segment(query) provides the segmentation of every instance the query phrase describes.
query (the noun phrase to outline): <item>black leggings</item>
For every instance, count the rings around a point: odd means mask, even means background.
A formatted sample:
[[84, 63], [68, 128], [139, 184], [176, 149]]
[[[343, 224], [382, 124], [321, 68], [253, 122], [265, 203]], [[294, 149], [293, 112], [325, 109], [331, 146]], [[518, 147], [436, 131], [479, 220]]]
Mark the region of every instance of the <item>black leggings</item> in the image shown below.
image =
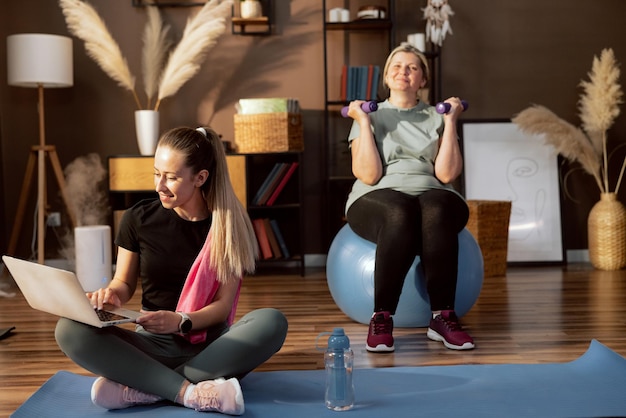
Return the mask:
[[420, 255], [421, 263], [426, 280], [426, 285], [432, 311], [454, 309], [458, 266], [458, 234], [466, 225], [469, 215], [469, 210], [464, 200], [454, 193], [446, 190], [430, 190], [418, 196], [413, 196], [390, 189], [381, 189], [366, 194], [352, 204], [347, 213], [347, 221], [354, 232], [365, 239], [377, 244], [374, 277], [375, 290], [374, 311], [387, 311], [394, 314], [398, 304], [404, 281], [416, 255]]

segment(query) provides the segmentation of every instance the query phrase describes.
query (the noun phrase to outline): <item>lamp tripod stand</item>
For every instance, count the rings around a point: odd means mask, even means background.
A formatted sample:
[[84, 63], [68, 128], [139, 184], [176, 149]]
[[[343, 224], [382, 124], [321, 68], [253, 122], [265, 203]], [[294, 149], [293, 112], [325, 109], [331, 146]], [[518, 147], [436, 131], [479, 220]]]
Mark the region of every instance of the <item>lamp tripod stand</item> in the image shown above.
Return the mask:
[[54, 145], [46, 145], [45, 138], [44, 111], [44, 100], [43, 85], [39, 83], [38, 88], [39, 138], [39, 145], [31, 147], [17, 208], [15, 220], [8, 248], [8, 254], [14, 255], [18, 241], [35, 169], [35, 161], [37, 161], [37, 182], [38, 186], [37, 211], [37, 248], [38, 262], [43, 265], [45, 257], [45, 241], [47, 200], [46, 185], [46, 157], [49, 158], [72, 225], [76, 226], [76, 219], [72, 210], [67, 192], [61, 165]]

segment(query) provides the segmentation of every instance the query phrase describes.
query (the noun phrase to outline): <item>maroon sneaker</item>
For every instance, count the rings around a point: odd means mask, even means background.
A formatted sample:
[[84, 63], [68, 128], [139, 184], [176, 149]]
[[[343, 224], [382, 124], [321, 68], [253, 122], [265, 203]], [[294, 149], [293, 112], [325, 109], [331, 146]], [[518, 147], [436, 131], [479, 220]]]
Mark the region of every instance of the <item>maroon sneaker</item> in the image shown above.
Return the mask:
[[394, 339], [392, 335], [393, 329], [393, 319], [389, 312], [383, 311], [383, 312], [375, 312], [370, 321], [368, 334], [366, 344], [367, 351], [374, 352], [390, 352], [394, 351]]
[[431, 319], [429, 328], [427, 332], [427, 337], [435, 341], [441, 341], [447, 348], [455, 350], [466, 350], [475, 348], [474, 342], [471, 336], [462, 330], [458, 318], [453, 310], [445, 310], [435, 317], [436, 318]]

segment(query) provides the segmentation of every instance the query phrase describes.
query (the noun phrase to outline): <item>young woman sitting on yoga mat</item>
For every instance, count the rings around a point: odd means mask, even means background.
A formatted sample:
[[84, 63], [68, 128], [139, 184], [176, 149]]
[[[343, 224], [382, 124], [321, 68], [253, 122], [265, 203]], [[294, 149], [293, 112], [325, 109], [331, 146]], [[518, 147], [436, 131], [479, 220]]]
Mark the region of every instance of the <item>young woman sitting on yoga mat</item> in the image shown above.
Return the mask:
[[56, 341], [66, 355], [79, 365], [99, 376], [92, 387], [91, 396], [95, 404], [108, 409], [115, 409], [167, 400], [200, 411], [215, 411], [238, 416], [244, 412], [243, 398], [238, 380], [267, 360], [281, 348], [287, 333], [287, 320], [281, 312], [269, 308], [252, 311], [233, 324], [243, 274], [254, 270], [257, 251], [256, 239], [248, 215], [235, 196], [228, 174], [225, 154], [218, 134], [207, 128], [177, 128], [167, 132], [160, 138], [154, 159], [154, 181], [159, 200], [143, 200], [124, 213], [115, 242], [119, 249], [114, 277], [108, 287], [87, 294], [94, 307], [102, 308], [105, 303], [121, 306], [132, 298], [139, 280], [142, 285], [142, 313], [134, 331], [120, 327], [96, 328], [66, 319], [59, 319], [55, 333]]

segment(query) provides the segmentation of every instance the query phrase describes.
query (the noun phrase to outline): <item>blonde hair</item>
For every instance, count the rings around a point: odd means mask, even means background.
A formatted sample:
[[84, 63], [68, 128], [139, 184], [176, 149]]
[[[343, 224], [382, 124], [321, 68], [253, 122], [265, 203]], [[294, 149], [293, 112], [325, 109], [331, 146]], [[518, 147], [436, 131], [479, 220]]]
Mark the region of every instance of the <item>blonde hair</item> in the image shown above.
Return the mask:
[[233, 278], [239, 279], [247, 272], [254, 272], [258, 250], [256, 238], [252, 224], [246, 211], [236, 196], [230, 180], [225, 152], [219, 136], [212, 129], [203, 127], [196, 129], [182, 127], [173, 129], [163, 134], [158, 144], [184, 154], [185, 164], [195, 174], [205, 169], [209, 172], [207, 181], [202, 185], [202, 192], [213, 218], [209, 233], [211, 237], [211, 246], [209, 251], [210, 265], [215, 271], [219, 282], [224, 283]]
[[385, 87], [389, 88], [388, 87], [385, 81], [388, 71], [390, 65], [393, 58], [397, 53], [404, 52], [412, 53], [418, 57], [421, 69], [426, 83], [428, 83], [430, 79], [430, 71], [427, 58], [424, 54], [415, 47], [407, 42], [404, 42], [391, 51], [386, 60], [383, 71], [383, 82], [385, 82]]

